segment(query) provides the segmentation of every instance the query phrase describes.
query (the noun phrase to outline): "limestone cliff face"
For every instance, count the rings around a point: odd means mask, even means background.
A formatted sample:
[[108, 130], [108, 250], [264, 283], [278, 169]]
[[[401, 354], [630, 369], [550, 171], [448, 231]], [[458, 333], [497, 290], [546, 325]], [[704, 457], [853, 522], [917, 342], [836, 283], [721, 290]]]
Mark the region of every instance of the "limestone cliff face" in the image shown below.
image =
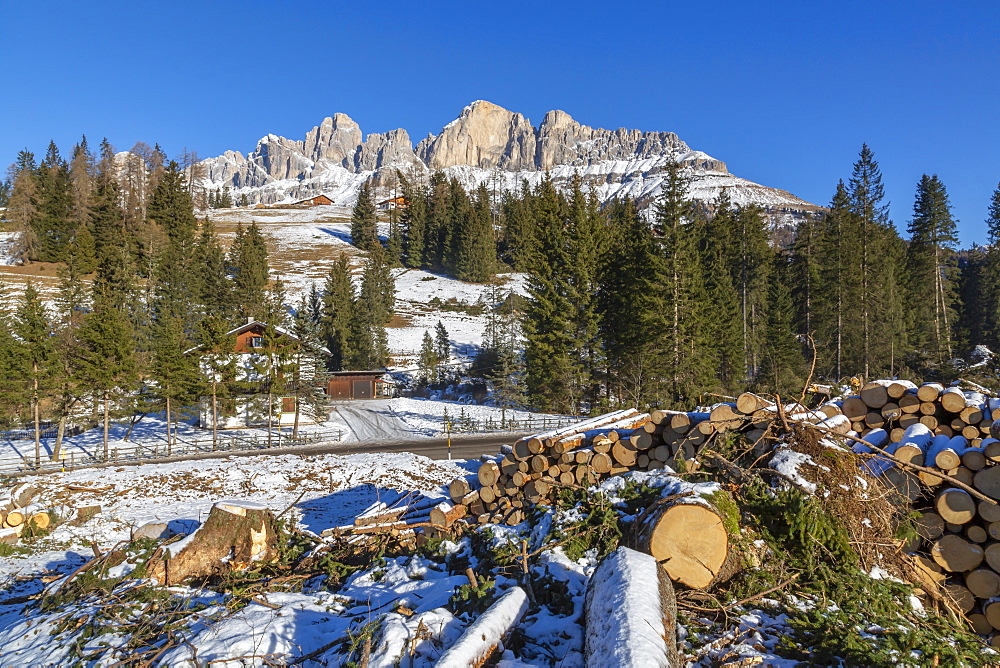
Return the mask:
[[784, 191], [755, 184], [729, 174], [725, 163], [690, 147], [672, 132], [648, 132], [622, 128], [611, 130], [583, 126], [564, 111], [549, 111], [536, 129], [523, 115], [482, 100], [468, 105], [454, 121], [413, 147], [409, 134], [403, 129], [363, 136], [360, 126], [344, 113], [334, 114], [306, 133], [302, 142], [268, 134], [248, 156], [234, 151], [203, 161], [204, 187], [214, 190], [228, 185], [252, 203], [292, 202], [322, 193], [342, 205], [351, 205], [361, 184], [366, 181], [383, 190], [378, 196], [385, 196], [398, 185], [397, 170], [412, 179], [426, 177], [431, 171], [442, 170], [471, 189], [489, 180], [505, 189], [517, 189], [525, 179], [534, 185], [548, 173], [558, 186], [578, 177], [603, 200], [629, 195], [643, 207], [658, 197], [664, 165], [675, 160], [688, 169], [694, 180], [690, 195], [699, 199], [713, 199], [724, 187], [736, 204], [755, 203], [774, 211], [805, 210], [812, 205]]
[[355, 153], [362, 142], [362, 133], [358, 124], [345, 114], [339, 112], [332, 117], [325, 118], [319, 126], [315, 127], [307, 133], [304, 144], [304, 152], [313, 162], [326, 161], [348, 168], [353, 161]]
[[446, 126], [438, 136], [424, 140], [417, 146], [417, 155], [429, 169], [436, 170], [458, 165], [468, 165], [485, 169], [501, 168], [510, 171], [535, 169], [536, 136], [534, 128], [523, 115], [509, 111], [487, 101], [477, 101], [466, 107], [457, 120]]

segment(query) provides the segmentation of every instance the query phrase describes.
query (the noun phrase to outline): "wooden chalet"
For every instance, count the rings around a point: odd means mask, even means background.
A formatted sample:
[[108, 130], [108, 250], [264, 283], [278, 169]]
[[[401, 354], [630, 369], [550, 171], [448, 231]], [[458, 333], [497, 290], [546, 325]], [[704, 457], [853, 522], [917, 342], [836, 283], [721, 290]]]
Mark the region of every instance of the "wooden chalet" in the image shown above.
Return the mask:
[[407, 208], [407, 204], [405, 198], [401, 196], [390, 198], [377, 203], [376, 205], [377, 209], [381, 211], [398, 210]]
[[[248, 387], [252, 387], [261, 380], [255, 377], [253, 356], [264, 354], [268, 324], [249, 318], [246, 323], [227, 332], [226, 336], [231, 338], [232, 344], [229, 354], [236, 358], [237, 379], [245, 382]], [[262, 419], [260, 406], [267, 392], [248, 390], [231, 398], [224, 415], [220, 413], [218, 428], [238, 428], [266, 423], [266, 412]], [[276, 425], [293, 425], [296, 411], [296, 398], [289, 396], [274, 396], [275, 406], [280, 405], [280, 412], [274, 411], [274, 421]], [[282, 348], [299, 339], [292, 333], [280, 328], [275, 328], [275, 346], [280, 357]], [[213, 418], [210, 401], [206, 397], [202, 397], [199, 413], [201, 427], [212, 428]], [[303, 365], [301, 370], [305, 377], [313, 377], [321, 370]], [[300, 411], [299, 424], [312, 423]], [[201, 350], [199, 346], [185, 352], [191, 354]], [[286, 371], [291, 360], [285, 359]], [[324, 347], [319, 352], [330, 354]]]
[[335, 203], [328, 196], [320, 194], [320, 195], [295, 202], [294, 205], [316, 206], [319, 205], [332, 205]]
[[346, 400], [384, 398], [394, 395], [395, 383], [384, 378], [386, 370], [353, 371], [343, 371], [331, 373], [327, 384], [327, 396], [331, 399]]

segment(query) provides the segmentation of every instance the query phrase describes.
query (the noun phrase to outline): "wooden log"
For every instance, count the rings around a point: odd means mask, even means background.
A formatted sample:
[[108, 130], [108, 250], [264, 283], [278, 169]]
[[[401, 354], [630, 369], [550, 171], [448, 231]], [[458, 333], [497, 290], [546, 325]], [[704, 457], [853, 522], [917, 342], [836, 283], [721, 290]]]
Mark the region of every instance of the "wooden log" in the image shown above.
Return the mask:
[[970, 447], [961, 454], [961, 462], [963, 466], [973, 471], [978, 471], [986, 467], [987, 461], [986, 457], [981, 449]]
[[591, 460], [590, 465], [594, 472], [600, 474], [606, 474], [611, 470], [613, 463], [611, 456], [605, 453], [596, 453], [596, 451]]
[[977, 524], [969, 523], [965, 528], [963, 533], [966, 538], [972, 542], [980, 544], [986, 543], [991, 537], [991, 536], [985, 528]]
[[938, 404], [935, 402], [924, 402], [920, 404], [919, 413], [923, 416], [934, 416], [938, 411]]
[[916, 393], [921, 402], [931, 402], [937, 399], [940, 393], [944, 391], [944, 386], [938, 383], [928, 383], [918, 387]]
[[[939, 428], [940, 426], [936, 416], [932, 415], [923, 415], [919, 418], [919, 422], [935, 432], [935, 433], [940, 434]], [[950, 437], [950, 433], [945, 435]]]
[[490, 486], [484, 486], [479, 491], [481, 500], [485, 503], [490, 504], [496, 501], [498, 494], [497, 488]]
[[940, 491], [935, 497], [935, 508], [939, 516], [946, 522], [963, 525], [971, 521], [976, 516], [977, 506], [975, 499], [965, 491], [957, 488], [947, 488]]
[[947, 472], [948, 475], [958, 481], [970, 487], [973, 487], [974, 473], [975, 472], [960, 466]]
[[435, 665], [438, 668], [468, 668], [472, 666], [482, 666], [496, 657], [504, 640], [517, 625], [529, 607], [528, 597], [522, 588], [515, 586], [506, 592], [470, 625], [450, 648], [442, 654]]
[[611, 452], [612, 457], [620, 466], [630, 467], [635, 465], [638, 452], [634, 446], [628, 441], [619, 441], [613, 444]]
[[743, 392], [737, 398], [735, 404], [738, 411], [747, 415], [751, 415], [755, 412], [761, 409], [774, 406], [774, 402], [749, 392]]
[[870, 409], [860, 396], [855, 395], [845, 398], [842, 408], [843, 414], [853, 421], [859, 421], [864, 419]]
[[960, 434], [967, 439], [970, 440], [977, 438], [981, 434], [979, 427], [974, 425], [967, 425], [960, 430]]
[[915, 413], [919, 412], [922, 401], [914, 394], [907, 394], [899, 398], [898, 403], [900, 409], [904, 414]]
[[471, 492], [473, 491], [471, 482], [468, 477], [460, 477], [454, 479], [449, 485], [449, 494], [452, 500], [456, 502], [459, 502]]
[[979, 447], [983, 452], [987, 459], [993, 462], [1000, 462], [1000, 441], [992, 437], [984, 439], [980, 444]]
[[977, 505], [977, 512], [980, 518], [987, 523], [1000, 522], [1000, 505], [988, 502], [984, 500], [980, 500]]
[[467, 506], [460, 504], [451, 504], [446, 502], [442, 502], [430, 510], [430, 521], [433, 525], [444, 528], [448, 528], [456, 521], [466, 515], [467, 511]]
[[987, 564], [995, 571], [1000, 572], [1000, 542], [993, 542], [984, 546], [984, 558]]
[[587, 666], [648, 666], [652, 668], [672, 668], [682, 664], [676, 645], [677, 612], [673, 586], [653, 557], [624, 547], [619, 547], [601, 562], [589, 580], [585, 600], [585, 660]]
[[880, 412], [873, 412], [866, 413], [864, 420], [865, 425], [870, 428], [882, 428], [887, 422]]
[[976, 489], [992, 499], [996, 499], [1000, 500], [1000, 466], [989, 466], [975, 473], [973, 481], [973, 485]]
[[653, 440], [652, 435], [647, 432], [637, 430], [630, 435], [629, 440], [633, 447], [641, 451], [648, 450], [653, 444]]
[[501, 475], [499, 467], [495, 462], [491, 461], [482, 464], [478, 470], [478, 479], [480, 484], [484, 487], [494, 485]]
[[671, 580], [695, 589], [704, 589], [713, 584], [722, 573], [729, 556], [729, 538], [721, 517], [714, 509], [706, 505], [686, 503], [684, 498], [671, 502], [662, 503], [649, 512], [637, 528], [638, 533], [636, 545], [641, 551], [651, 554], [664, 569]]
[[980, 613], [969, 613], [967, 618], [972, 627], [974, 632], [980, 635], [989, 635], [994, 629], [984, 614]]
[[826, 418], [818, 423], [819, 425], [828, 429], [835, 434], [843, 435], [848, 433], [851, 429], [851, 422], [844, 414], [841, 414]]
[[820, 406], [818, 410], [820, 412], [828, 418], [843, 414], [840, 404], [835, 402], [829, 402]]
[[881, 407], [880, 412], [884, 419], [888, 421], [897, 419], [903, 414], [898, 404], [890, 401], [885, 404]]
[[580, 450], [575, 452], [575, 464], [588, 464], [594, 454], [592, 450]]
[[887, 394], [891, 400], [897, 400], [899, 399], [908, 393], [915, 393], [917, 388], [915, 384], [910, 381], [902, 380], [894, 380], [887, 385]]
[[976, 600], [970, 591], [966, 587], [956, 584], [948, 584], [943, 587], [944, 591], [955, 604], [963, 614], [966, 614], [974, 608]]
[[946, 534], [932, 544], [930, 551], [930, 555], [938, 565], [948, 572], [966, 572], [977, 568], [982, 562], [984, 558], [984, 548], [968, 541], [956, 534]]
[[712, 408], [709, 419], [716, 432], [725, 432], [739, 428], [743, 423], [745, 416], [739, 413], [736, 409], [735, 404], [729, 403], [721, 403]]
[[938, 398], [938, 402], [943, 409], [950, 413], [960, 413], [966, 406], [966, 399], [962, 389], [955, 387], [950, 387], [941, 392]]
[[995, 421], [991, 424], [990, 429], [990, 436], [995, 439], [1000, 439], [1000, 419], [995, 419]]
[[616, 421], [639, 412], [634, 409], [626, 409], [604, 414], [567, 426], [536, 434], [528, 438], [527, 442], [531, 449], [531, 454], [539, 454], [546, 441], [553, 441], [563, 437], [596, 428]]
[[699, 423], [704, 421], [710, 419], [710, 413], [701, 413], [693, 412], [691, 413], [676, 413], [671, 416], [669, 424], [671, 429], [678, 434], [685, 434], [693, 427]]
[[1000, 595], [1000, 575], [988, 568], [977, 568], [965, 574], [964, 580], [965, 586], [975, 597], [982, 599], [988, 599]]
[[537, 504], [545, 500], [550, 490], [549, 484], [540, 479], [531, 481], [524, 486], [523, 491], [524, 498], [534, 504]]
[[887, 403], [889, 399], [886, 385], [876, 381], [865, 384], [862, 388], [859, 395], [868, 408], [879, 409]]
[[983, 613], [993, 628], [1000, 630], [1000, 602], [992, 602], [984, 604]]

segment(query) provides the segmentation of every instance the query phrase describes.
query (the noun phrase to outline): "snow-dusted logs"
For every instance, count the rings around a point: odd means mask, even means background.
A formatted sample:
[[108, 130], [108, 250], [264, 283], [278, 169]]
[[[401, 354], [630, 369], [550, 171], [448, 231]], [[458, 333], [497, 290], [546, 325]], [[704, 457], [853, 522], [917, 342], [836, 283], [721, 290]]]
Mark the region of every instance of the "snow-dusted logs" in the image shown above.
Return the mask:
[[436, 668], [466, 668], [482, 666], [492, 658], [502, 652], [502, 643], [511, 631], [518, 623], [528, 608], [528, 597], [521, 587], [513, 587], [504, 594], [469, 626], [456, 642], [440, 658], [436, 664]]
[[430, 510], [430, 522], [436, 526], [445, 528], [449, 527], [457, 520], [465, 516], [467, 512], [467, 506], [460, 504], [451, 504], [446, 502], [442, 502]]
[[214, 504], [204, 524], [188, 537], [159, 549], [150, 560], [148, 575], [164, 585], [173, 585], [191, 581], [200, 581], [229, 569], [243, 569], [256, 562], [266, 562], [277, 556], [277, 530], [273, 513], [263, 505], [242, 501], [221, 501]]
[[585, 619], [586, 629], [585, 644], [586, 666], [640, 666], [652, 668], [680, 666], [683, 662], [679, 659], [676, 647], [676, 602], [672, 586], [653, 557], [621, 546], [605, 558], [597, 568], [589, 581], [585, 604]]
[[694, 589], [703, 589], [713, 584], [725, 569], [729, 555], [729, 536], [721, 516], [708, 504], [695, 502], [686, 497], [671, 502], [661, 503], [648, 514], [637, 528], [638, 534], [635, 545], [637, 549], [653, 556], [672, 580]]

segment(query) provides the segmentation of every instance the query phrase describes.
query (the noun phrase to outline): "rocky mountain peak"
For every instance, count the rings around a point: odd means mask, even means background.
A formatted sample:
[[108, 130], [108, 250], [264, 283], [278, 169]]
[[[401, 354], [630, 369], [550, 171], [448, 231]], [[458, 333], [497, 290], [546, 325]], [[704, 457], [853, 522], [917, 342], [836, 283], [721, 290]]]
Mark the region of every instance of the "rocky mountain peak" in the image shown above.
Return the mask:
[[419, 157], [432, 171], [458, 165], [467, 165], [487, 169], [500, 168], [508, 170], [534, 169], [535, 131], [530, 122], [521, 114], [512, 112], [492, 103], [480, 100], [465, 107], [459, 117], [445, 127], [439, 135], [421, 142], [417, 149]]

